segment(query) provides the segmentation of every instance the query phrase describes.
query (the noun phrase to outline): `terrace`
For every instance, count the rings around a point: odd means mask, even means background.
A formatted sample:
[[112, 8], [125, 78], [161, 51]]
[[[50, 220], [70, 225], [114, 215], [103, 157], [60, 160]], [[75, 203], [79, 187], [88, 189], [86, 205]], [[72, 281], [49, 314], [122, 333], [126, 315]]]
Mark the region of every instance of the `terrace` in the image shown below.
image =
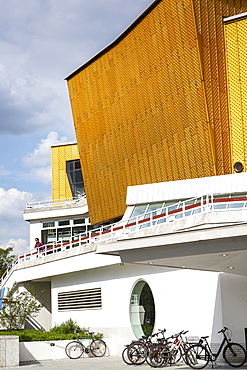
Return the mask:
[[[154, 208], [152, 204], [134, 207], [132, 214], [128, 219], [109, 225], [103, 225], [96, 229], [91, 230], [76, 237], [72, 237], [69, 241], [63, 242], [56, 242], [45, 245], [40, 249], [32, 249], [17, 255], [12, 264], [2, 277], [1, 282], [1, 287], [4, 286], [5, 281], [18, 265], [39, 259], [41, 261], [45, 256], [56, 255], [56, 259], [59, 259], [59, 254], [65, 253], [78, 248], [81, 250], [91, 245], [107, 244], [115, 242], [119, 240], [127, 240], [142, 233], [145, 229], [145, 235], [156, 235], [160, 232], [157, 226], [174, 224], [177, 221], [186, 220], [196, 215], [215, 214], [215, 213], [228, 214], [231, 212], [231, 219], [234, 220], [233, 213], [237, 211], [242, 213], [247, 210], [247, 195], [232, 196], [206, 195], [199, 197], [193, 198], [168, 205], [162, 202], [159, 208]], [[47, 203], [41, 204], [37, 206], [42, 208], [47, 207]], [[38, 207], [29, 204], [27, 207]]]

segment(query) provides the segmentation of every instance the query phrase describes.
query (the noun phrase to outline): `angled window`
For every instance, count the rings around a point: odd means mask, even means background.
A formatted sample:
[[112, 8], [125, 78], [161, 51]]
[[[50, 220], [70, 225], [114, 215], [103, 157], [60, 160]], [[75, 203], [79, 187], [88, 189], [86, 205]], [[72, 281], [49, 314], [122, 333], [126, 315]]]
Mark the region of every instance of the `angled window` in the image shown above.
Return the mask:
[[76, 160], [66, 161], [66, 170], [71, 190], [72, 194], [74, 198], [77, 198], [85, 194], [84, 184], [82, 174], [80, 162], [79, 158], [78, 160]]

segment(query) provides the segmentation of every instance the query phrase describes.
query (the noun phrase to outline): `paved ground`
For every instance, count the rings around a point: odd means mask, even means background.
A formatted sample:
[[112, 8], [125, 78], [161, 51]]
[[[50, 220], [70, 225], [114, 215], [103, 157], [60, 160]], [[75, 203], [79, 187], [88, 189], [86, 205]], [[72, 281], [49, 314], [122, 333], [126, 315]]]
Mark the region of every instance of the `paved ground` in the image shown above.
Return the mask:
[[[75, 360], [66, 359], [60, 360], [56, 360], [42, 361], [36, 364], [31, 363], [29, 364], [22, 365], [18, 367], [7, 367], [3, 369], [13, 369], [26, 370], [84, 370], [82, 369], [91, 370], [141, 370], [145, 370], [152, 369], [148, 364], [138, 365], [132, 365], [130, 366], [124, 363], [121, 356], [108, 356], [110, 357], [96, 358], [97, 357], [89, 358], [83, 358]], [[174, 370], [189, 370], [190, 368], [183, 364], [178, 364], [180, 365], [166, 367], [167, 369]], [[217, 367], [218, 370], [229, 370], [233, 368], [227, 367]], [[208, 370], [213, 369], [211, 365], [206, 369]], [[247, 370], [247, 366], [240, 368]]]

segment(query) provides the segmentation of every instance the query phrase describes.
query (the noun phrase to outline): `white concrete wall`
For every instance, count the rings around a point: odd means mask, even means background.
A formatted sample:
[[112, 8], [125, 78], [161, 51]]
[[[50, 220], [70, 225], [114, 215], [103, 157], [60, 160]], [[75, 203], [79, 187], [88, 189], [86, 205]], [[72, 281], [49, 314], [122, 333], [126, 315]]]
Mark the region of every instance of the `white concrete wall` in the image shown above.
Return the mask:
[[247, 179], [247, 172], [225, 175], [191, 179], [173, 181], [131, 186], [127, 188], [126, 204], [129, 205], [157, 202], [166, 200], [189, 199], [191, 198], [209, 194], [233, 194], [238, 192], [240, 193], [244, 192], [247, 193], [247, 189], [246, 185]]
[[[101, 332], [108, 337], [115, 338], [118, 348], [118, 353], [122, 352], [123, 346], [135, 338], [130, 322], [129, 311], [129, 306], [132, 289], [139, 279], [145, 280], [149, 285], [153, 293], [156, 309], [155, 331], [161, 328], [166, 328], [168, 336], [182, 330], [189, 330], [189, 335], [193, 336], [210, 335], [215, 321], [215, 306], [219, 273], [198, 271], [168, 269], [151, 266], [147, 267], [128, 264], [119, 265], [100, 268], [66, 275], [57, 276], [52, 279], [52, 302], [53, 324], [58, 324], [70, 318], [77, 321], [80, 326]], [[58, 312], [57, 307], [57, 294], [61, 292], [102, 287], [102, 309]], [[219, 331], [221, 328], [221, 323], [219, 323]]]
[[221, 274], [219, 280], [221, 288], [222, 312], [222, 320], [223, 326], [233, 329], [232, 336], [232, 341], [243, 343], [244, 339], [244, 328], [247, 328], [247, 277], [243, 276], [234, 275], [228, 274]]
[[30, 226], [30, 249], [33, 249], [35, 245], [35, 238], [39, 238], [41, 242], [41, 225], [42, 225], [39, 220], [34, 220], [36, 221], [31, 221]]
[[[25, 362], [48, 360], [52, 360], [68, 358], [65, 352], [65, 347], [71, 340], [63, 340], [59, 341], [49, 341], [19, 342], [19, 355], [20, 363]], [[107, 348], [105, 356], [113, 355], [117, 355], [116, 348], [111, 338], [105, 338], [105, 343], [106, 341]], [[82, 357], [88, 357], [88, 355], [84, 353]], [[89, 342], [85, 340], [84, 342], [86, 346]]]

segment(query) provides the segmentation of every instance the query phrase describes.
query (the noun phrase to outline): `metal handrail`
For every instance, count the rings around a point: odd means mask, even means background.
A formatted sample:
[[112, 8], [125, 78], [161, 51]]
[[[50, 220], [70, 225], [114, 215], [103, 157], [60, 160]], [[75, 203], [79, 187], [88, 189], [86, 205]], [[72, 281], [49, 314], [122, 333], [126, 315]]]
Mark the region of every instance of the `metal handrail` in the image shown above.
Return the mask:
[[151, 228], [163, 223], [171, 222], [182, 218], [186, 218], [193, 215], [203, 213], [222, 212], [247, 210], [247, 196], [239, 197], [219, 198], [212, 195], [204, 195], [204, 196], [193, 198], [171, 205], [165, 206], [155, 210], [130, 218], [127, 220], [108, 225], [103, 225], [100, 227], [79, 235], [75, 238], [75, 236], [65, 241], [56, 242], [49, 244], [43, 246], [43, 250], [35, 248], [22, 253], [17, 256], [9, 268], [2, 277], [0, 283], [0, 288], [13, 271], [17, 264], [25, 262], [54, 253], [58, 253], [63, 252], [72, 248], [82, 247], [92, 243], [110, 240], [114, 238], [127, 236], [130, 232], [135, 232], [144, 228]]
[[62, 205], [68, 205], [75, 204], [82, 200], [82, 199], [86, 199], [86, 195], [83, 195], [83, 196], [71, 199], [67, 198], [57, 200], [53, 200], [34, 202], [30, 202], [26, 204], [26, 209], [32, 209], [52, 207], [54, 206], [54, 207]]

